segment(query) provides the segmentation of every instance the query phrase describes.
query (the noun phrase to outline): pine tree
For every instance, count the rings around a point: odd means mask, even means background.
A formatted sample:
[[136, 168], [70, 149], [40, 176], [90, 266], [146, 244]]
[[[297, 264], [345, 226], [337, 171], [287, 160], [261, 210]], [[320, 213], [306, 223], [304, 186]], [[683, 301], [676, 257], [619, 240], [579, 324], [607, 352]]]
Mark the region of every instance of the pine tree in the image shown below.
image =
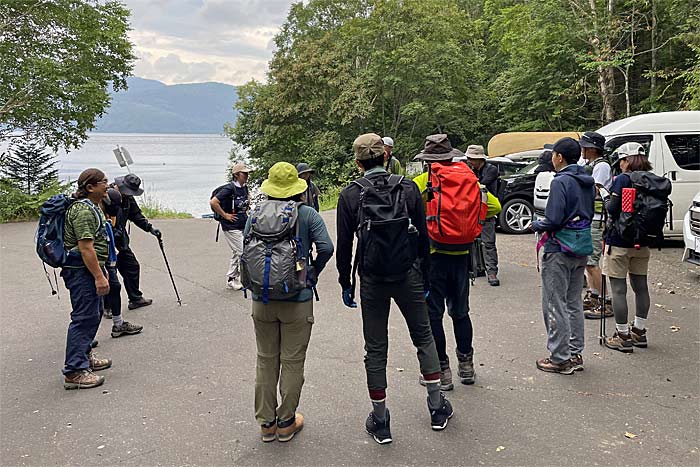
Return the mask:
[[3, 154], [0, 160], [0, 176], [9, 181], [20, 190], [27, 194], [36, 194], [52, 184], [58, 181], [58, 170], [54, 168], [56, 161], [53, 154], [47, 151], [45, 147], [36, 141], [26, 140], [19, 140], [10, 144], [7, 153]]

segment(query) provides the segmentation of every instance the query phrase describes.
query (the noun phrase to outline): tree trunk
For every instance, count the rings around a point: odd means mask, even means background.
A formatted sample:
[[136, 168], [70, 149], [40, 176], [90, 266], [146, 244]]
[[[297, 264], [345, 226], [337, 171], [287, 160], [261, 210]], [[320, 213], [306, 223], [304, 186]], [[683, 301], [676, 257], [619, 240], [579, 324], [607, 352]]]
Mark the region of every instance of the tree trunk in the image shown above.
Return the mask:
[[650, 95], [653, 101], [657, 100], [656, 99], [656, 74], [657, 61], [656, 38], [657, 21], [656, 4], [656, 0], [651, 0], [652, 11], [651, 26], [651, 65], [650, 69], [651, 73], [650, 82]]
[[[615, 94], [615, 85], [613, 68], [609, 66], [601, 66], [597, 67], [599, 93], [602, 102], [601, 117], [602, 123], [605, 124], [615, 120], [614, 102]], [[610, 42], [608, 36], [601, 37], [601, 27], [596, 8], [595, 0], [589, 0], [589, 4], [591, 11], [591, 15], [593, 22], [593, 29], [592, 34], [589, 40], [593, 48], [597, 58], [601, 60], [609, 57], [603, 57], [603, 54], [609, 54], [611, 50]], [[607, 10], [607, 19], [610, 19], [614, 5], [614, 0], [609, 0]]]

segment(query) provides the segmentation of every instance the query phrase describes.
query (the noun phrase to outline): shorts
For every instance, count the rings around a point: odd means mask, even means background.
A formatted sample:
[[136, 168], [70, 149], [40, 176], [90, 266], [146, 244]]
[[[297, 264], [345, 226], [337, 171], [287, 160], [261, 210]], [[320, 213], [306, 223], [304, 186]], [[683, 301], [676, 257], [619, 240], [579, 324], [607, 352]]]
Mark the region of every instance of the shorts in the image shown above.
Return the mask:
[[638, 250], [634, 248], [626, 248], [611, 246], [609, 255], [607, 251], [603, 258], [603, 274], [609, 277], [621, 279], [625, 279], [628, 273], [636, 275], [647, 275], [650, 255], [650, 251], [649, 247], [643, 247]]
[[599, 266], [603, 247], [603, 231], [595, 226], [598, 221], [593, 221], [593, 225], [591, 225], [591, 233], [593, 250], [592, 254], [588, 256], [587, 262], [586, 266]]

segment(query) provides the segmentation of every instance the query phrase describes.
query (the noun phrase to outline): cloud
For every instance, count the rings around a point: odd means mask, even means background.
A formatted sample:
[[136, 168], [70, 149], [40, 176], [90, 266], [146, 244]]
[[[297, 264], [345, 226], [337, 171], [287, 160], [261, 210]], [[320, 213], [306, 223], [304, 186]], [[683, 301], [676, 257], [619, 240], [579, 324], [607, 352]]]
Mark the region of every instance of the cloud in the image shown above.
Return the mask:
[[132, 13], [130, 38], [134, 42], [138, 61], [135, 67], [135, 75], [160, 80], [169, 84], [215, 80], [237, 85], [253, 79], [264, 80], [268, 62], [272, 56], [274, 36], [286, 18], [292, 0], [125, 0]]

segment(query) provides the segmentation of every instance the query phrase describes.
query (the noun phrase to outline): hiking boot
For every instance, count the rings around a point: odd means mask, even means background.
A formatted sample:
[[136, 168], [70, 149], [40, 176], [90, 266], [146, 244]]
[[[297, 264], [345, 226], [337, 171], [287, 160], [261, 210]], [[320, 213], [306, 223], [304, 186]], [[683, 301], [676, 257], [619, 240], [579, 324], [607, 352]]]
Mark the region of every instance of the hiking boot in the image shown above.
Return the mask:
[[283, 442], [288, 442], [303, 428], [304, 424], [304, 418], [302, 414], [297, 412], [294, 417], [287, 421], [283, 422], [277, 421], [277, 437], [278, 441]]
[[574, 371], [583, 371], [584, 369], [584, 365], [582, 356], [579, 354], [576, 354], [572, 355], [571, 361], [573, 365]]
[[543, 359], [537, 360], [536, 367], [540, 370], [546, 372], [563, 374], [568, 375], [573, 374], [575, 370], [574, 364], [571, 359], [560, 363], [553, 363], [549, 357]]
[[584, 296], [583, 301], [583, 308], [584, 312], [593, 310], [597, 308], [599, 303], [599, 296], [593, 294], [589, 289]]
[[[452, 373], [449, 364], [449, 360], [440, 362], [440, 390], [445, 391], [452, 390], [454, 387], [452, 379]], [[425, 380], [423, 375], [419, 373], [419, 384], [423, 386], [427, 386], [426, 380]]]
[[64, 387], [66, 390], [77, 389], [86, 389], [96, 387], [102, 385], [106, 379], [102, 376], [95, 375], [91, 370], [82, 370], [67, 374], [64, 378]]
[[633, 353], [634, 347], [630, 334], [623, 334], [617, 331], [616, 331], [612, 337], [606, 337], [604, 340], [604, 345], [611, 349], [617, 350], [624, 353]]
[[475, 383], [475, 371], [473, 361], [473, 356], [474, 352], [472, 348], [472, 351], [468, 354], [462, 354], [457, 350], [458, 366], [458, 374], [461, 383], [466, 385], [470, 385]]
[[112, 325], [111, 336], [115, 338], [119, 337], [125, 334], [130, 335], [137, 334], [141, 332], [143, 328], [143, 326], [130, 323], [126, 321], [122, 321], [121, 325]]
[[98, 340], [94, 339], [93, 339], [91, 343], [91, 348], [94, 348], [98, 346], [99, 344]]
[[490, 286], [499, 286], [500, 284], [500, 282], [496, 274], [488, 274], [488, 278], [487, 279]]
[[642, 348], [646, 348], [647, 346], [646, 329], [639, 329], [631, 325], [631, 330], [630, 334], [633, 346]]
[[428, 407], [431, 418], [431, 428], [436, 431], [442, 431], [447, 425], [449, 420], [453, 415], [453, 409], [450, 403], [442, 393], [440, 395], [440, 403], [439, 407], [434, 409], [430, 407], [430, 400], [428, 396]]
[[601, 306], [600, 303], [593, 309], [586, 310], [584, 305], [584, 317], [587, 319], [601, 319], [601, 315], [604, 309], [604, 317], [607, 318], [614, 316], [612, 309], [605, 307]]
[[275, 441], [277, 433], [277, 425], [276, 421], [274, 421], [269, 423], [261, 425], [261, 438], [263, 442], [270, 442]]
[[112, 319], [113, 317], [112, 310], [109, 308], [105, 308], [103, 312], [103, 318], [108, 319]]
[[235, 290], [242, 290], [243, 286], [241, 282], [239, 280], [233, 279], [229, 279], [227, 283], [227, 287], [230, 289]]
[[90, 371], [99, 371], [107, 369], [111, 367], [112, 363], [111, 359], [103, 358], [98, 357], [94, 352], [91, 352], [89, 356], [90, 364]]
[[128, 310], [133, 310], [142, 307], [148, 306], [152, 304], [153, 300], [151, 299], [146, 299], [142, 297], [140, 297], [140, 298], [134, 301], [129, 301], [128, 306]]
[[366, 422], [366, 430], [368, 434], [372, 436], [375, 441], [379, 444], [387, 444], [392, 442], [392, 438], [390, 430], [390, 414], [388, 409], [386, 409], [386, 419], [381, 423], [375, 416], [374, 412], [370, 412]]

